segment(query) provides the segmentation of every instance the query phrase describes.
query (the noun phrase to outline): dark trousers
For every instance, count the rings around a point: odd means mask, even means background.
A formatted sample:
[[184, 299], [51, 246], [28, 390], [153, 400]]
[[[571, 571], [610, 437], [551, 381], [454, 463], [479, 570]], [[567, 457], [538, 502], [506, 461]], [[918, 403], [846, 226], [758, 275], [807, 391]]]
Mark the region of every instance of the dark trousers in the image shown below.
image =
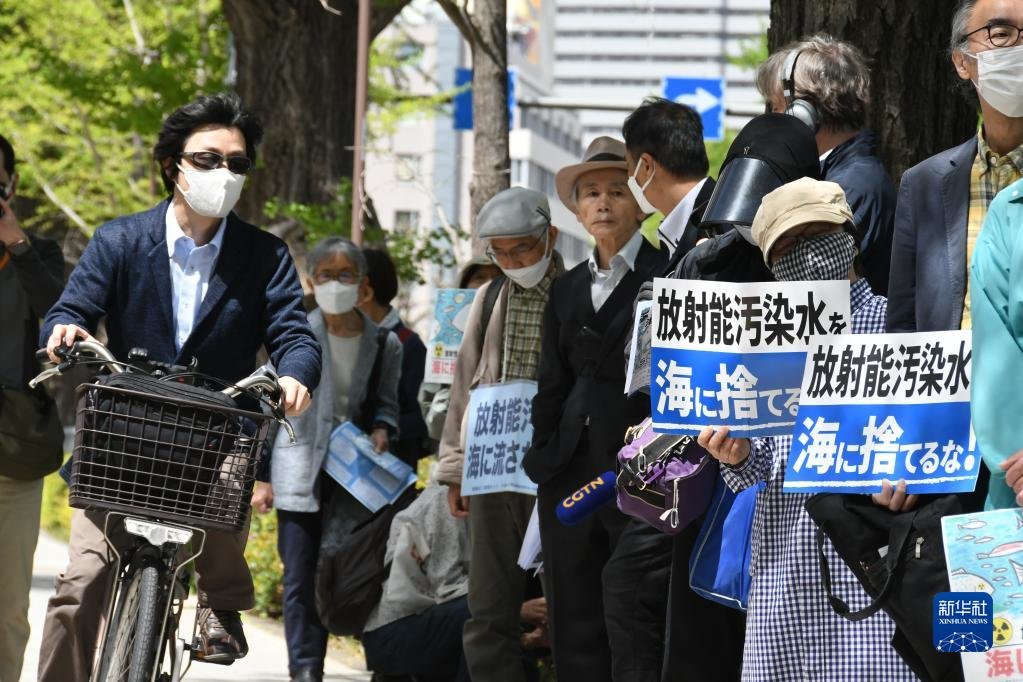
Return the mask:
[[612, 502], [574, 526], [564, 526], [556, 519], [556, 507], [563, 499], [613, 465], [588, 456], [585, 445], [581, 445], [566, 469], [538, 487], [538, 505], [544, 567], [543, 580], [548, 607], [553, 657], [558, 680], [587, 682], [611, 682], [612, 658], [604, 615], [602, 570], [612, 554], [627, 519]]
[[277, 510], [278, 528], [278, 551], [284, 566], [283, 581], [283, 604], [286, 640], [289, 660], [289, 670], [292, 675], [303, 669], [309, 668], [322, 672], [326, 652], [328, 632], [321, 623], [316, 609], [315, 596], [315, 574], [322, 530], [322, 506], [320, 512], [306, 513]]
[[603, 594], [606, 624], [612, 656], [612, 670], [614, 682], [657, 682], [661, 680], [665, 654], [665, 638], [669, 583], [672, 561], [672, 537], [637, 519], [630, 518], [620, 536], [613, 554], [603, 570]]
[[387, 675], [411, 675], [416, 682], [470, 682], [462, 647], [462, 632], [464, 624], [469, 618], [468, 598], [464, 596], [432, 607], [422, 613], [403, 618], [363, 634], [362, 640], [368, 669]]
[[702, 516], [673, 538], [668, 621], [663, 682], [736, 682], [740, 681], [745, 629], [745, 613], [722, 605], [697, 595], [689, 585], [689, 560], [703, 521]]

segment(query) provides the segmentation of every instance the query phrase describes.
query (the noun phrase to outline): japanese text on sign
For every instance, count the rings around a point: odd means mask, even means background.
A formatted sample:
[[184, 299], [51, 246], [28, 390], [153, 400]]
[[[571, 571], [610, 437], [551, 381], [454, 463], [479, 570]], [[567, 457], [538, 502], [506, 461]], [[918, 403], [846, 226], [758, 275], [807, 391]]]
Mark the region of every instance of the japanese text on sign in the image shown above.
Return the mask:
[[800, 405], [784, 487], [789, 492], [880, 492], [883, 480], [905, 479], [910, 493], [966, 492], [973, 489], [979, 465], [970, 429], [969, 398], [971, 348], [969, 332], [935, 333], [845, 336], [822, 339], [808, 352]]
[[474, 389], [470, 396], [463, 471], [462, 494], [466, 496], [497, 492], [536, 493], [536, 486], [523, 471], [521, 462], [532, 440], [531, 410], [532, 400], [536, 393], [536, 383], [529, 381], [513, 381]]
[[846, 332], [850, 323], [848, 282], [730, 284], [680, 280], [655, 279], [652, 327], [654, 331], [651, 358], [651, 404], [655, 430], [668, 433], [693, 433], [707, 426], [728, 426], [732, 431], [749, 436], [765, 436], [791, 433], [797, 411], [807, 344], [816, 336]]

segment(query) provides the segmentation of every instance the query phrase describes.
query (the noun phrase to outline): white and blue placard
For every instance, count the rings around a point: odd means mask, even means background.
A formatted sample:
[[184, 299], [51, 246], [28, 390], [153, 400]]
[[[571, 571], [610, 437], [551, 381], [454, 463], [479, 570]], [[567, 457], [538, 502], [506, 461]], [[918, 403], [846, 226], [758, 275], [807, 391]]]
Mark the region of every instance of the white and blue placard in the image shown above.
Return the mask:
[[741, 284], [658, 278], [654, 280], [651, 364], [651, 411], [654, 429], [659, 433], [698, 434], [703, 428], [727, 426], [734, 435], [747, 437], [789, 435], [795, 423], [807, 347], [814, 337], [850, 331], [849, 281], [753, 283]]
[[[942, 533], [949, 585], [952, 591], [968, 596], [988, 598], [991, 605], [991, 623], [987, 631], [987, 642], [991, 650], [983, 654], [983, 634], [977, 633], [974, 637], [958, 638], [964, 645], [959, 648], [965, 681], [1017, 682], [1023, 674], [1023, 509], [1015, 508], [970, 514], [946, 516], [941, 519]], [[974, 620], [971, 608], [970, 621]]]
[[337, 427], [331, 434], [323, 468], [332, 478], [368, 509], [374, 513], [386, 505], [393, 503], [418, 478], [410, 465], [387, 452], [377, 454], [368, 436], [352, 423], [346, 422]]
[[904, 334], [860, 334], [818, 339], [807, 355], [802, 392], [783, 489], [787, 492], [825, 492], [880, 493], [884, 479], [893, 482], [905, 479], [908, 493], [947, 493], [973, 491], [981, 462], [972, 436], [970, 416], [971, 336], [969, 330]]
[[537, 391], [537, 383], [532, 381], [517, 380], [498, 384], [478, 387], [471, 392], [468, 409], [461, 494], [467, 496], [499, 492], [514, 492], [535, 495], [537, 488], [522, 469], [522, 460], [532, 441], [533, 430], [531, 421], [532, 401]]
[[424, 382], [430, 383], [447, 384], [453, 383], [458, 354], [476, 291], [472, 289], [437, 289], [433, 328], [430, 338], [427, 344], [428, 350], [424, 375]]
[[701, 118], [705, 141], [719, 141], [724, 139], [724, 118], [725, 114], [724, 97], [724, 78], [665, 77], [663, 83], [663, 95], [665, 99], [687, 105], [697, 111]]

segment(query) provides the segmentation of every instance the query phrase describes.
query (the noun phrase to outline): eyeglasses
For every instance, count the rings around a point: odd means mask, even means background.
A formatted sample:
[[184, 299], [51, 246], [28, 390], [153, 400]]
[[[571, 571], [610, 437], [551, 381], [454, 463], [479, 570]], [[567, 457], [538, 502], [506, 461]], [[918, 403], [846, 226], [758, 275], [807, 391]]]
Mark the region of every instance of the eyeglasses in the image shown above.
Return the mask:
[[1016, 44], [1019, 40], [1023, 28], [1009, 24], [1001, 23], [994, 23], [982, 27], [968, 33], [963, 36], [963, 42], [965, 42], [973, 35], [982, 31], [986, 31], [988, 43], [994, 47], [998, 48], [1011, 46]]
[[319, 272], [313, 275], [313, 279], [316, 284], [325, 284], [331, 281], [337, 281], [343, 284], [355, 284], [359, 282], [361, 278], [357, 272], [346, 270], [335, 272], [331, 272], [327, 271]]
[[192, 165], [201, 170], [213, 170], [224, 165], [233, 173], [244, 175], [251, 170], [253, 163], [249, 158], [242, 156], [226, 156], [212, 151], [205, 150], [192, 152], [183, 152], [178, 156], [188, 159]]
[[507, 251], [496, 249], [488, 245], [485, 251], [486, 256], [495, 262], [499, 259], [507, 261], [518, 259], [534, 250], [547, 233], [546, 228], [530, 245], [521, 245]]

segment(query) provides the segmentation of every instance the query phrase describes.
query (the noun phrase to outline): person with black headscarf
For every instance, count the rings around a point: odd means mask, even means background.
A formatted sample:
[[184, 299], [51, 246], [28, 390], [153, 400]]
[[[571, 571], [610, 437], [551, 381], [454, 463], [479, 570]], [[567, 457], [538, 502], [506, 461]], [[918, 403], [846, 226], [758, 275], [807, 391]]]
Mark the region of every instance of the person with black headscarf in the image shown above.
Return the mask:
[[[700, 243], [684, 257], [672, 276], [676, 278], [736, 282], [775, 281], [773, 276], [752, 236], [752, 224], [764, 196], [784, 184], [803, 177], [819, 179], [820, 169], [814, 136], [808, 127], [794, 117], [772, 113], [755, 117], [737, 134], [719, 171], [714, 191], [707, 204], [700, 227], [700, 231], [712, 230], [717, 236]], [[740, 679], [745, 627], [744, 614], [699, 597], [689, 586], [690, 556], [703, 521], [702, 517], [673, 538], [672, 558], [664, 665], [662, 680], [672, 682], [677, 680], [717, 682]]]
[[820, 167], [814, 135], [807, 126], [792, 116], [770, 113], [753, 118], [736, 136], [719, 171], [717, 183], [704, 213], [701, 229], [717, 232], [715, 237], [698, 245], [682, 260], [674, 276], [679, 279], [694, 279], [735, 282], [773, 281], [774, 277], [763, 262], [761, 253], [752, 240], [751, 225], [763, 196], [786, 183], [804, 177], [820, 180]]

